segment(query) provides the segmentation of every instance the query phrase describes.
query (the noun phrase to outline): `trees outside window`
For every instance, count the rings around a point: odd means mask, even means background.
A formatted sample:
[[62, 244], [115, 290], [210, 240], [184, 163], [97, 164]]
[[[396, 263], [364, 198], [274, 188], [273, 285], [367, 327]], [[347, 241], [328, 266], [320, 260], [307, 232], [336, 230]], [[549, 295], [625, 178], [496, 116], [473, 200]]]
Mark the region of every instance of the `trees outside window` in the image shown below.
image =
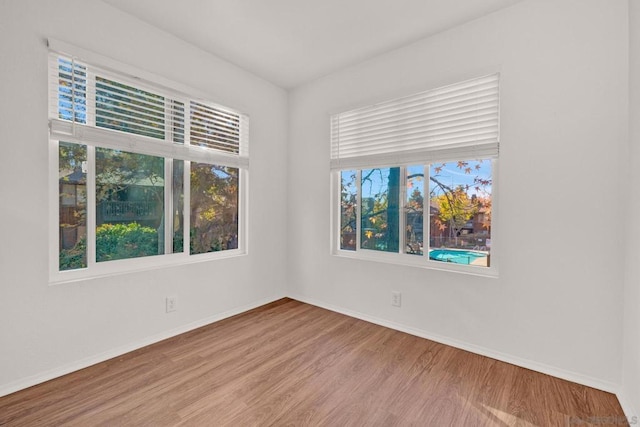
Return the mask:
[[[431, 261], [446, 262], [486, 267], [490, 266], [491, 238], [492, 179], [492, 162], [488, 159], [483, 159], [386, 168], [341, 171], [340, 198], [341, 226], [340, 233], [341, 249], [353, 251], [366, 250], [417, 255], [427, 255]], [[425, 202], [428, 208], [428, 221], [425, 221]], [[355, 237], [360, 234], [359, 246], [355, 244]]]

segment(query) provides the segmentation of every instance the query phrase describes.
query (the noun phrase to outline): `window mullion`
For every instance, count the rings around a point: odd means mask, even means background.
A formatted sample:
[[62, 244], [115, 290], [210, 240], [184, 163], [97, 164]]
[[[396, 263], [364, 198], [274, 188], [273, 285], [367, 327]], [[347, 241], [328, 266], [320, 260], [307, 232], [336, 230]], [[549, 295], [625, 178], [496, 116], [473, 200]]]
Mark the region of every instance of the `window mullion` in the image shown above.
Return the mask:
[[423, 231], [423, 240], [422, 238], [423, 255], [428, 260], [429, 258], [430, 240], [431, 208], [431, 201], [429, 189], [430, 185], [430, 165], [423, 165]]
[[407, 184], [407, 170], [406, 166], [401, 166], [400, 169], [399, 204], [399, 213], [398, 211], [399, 218], [398, 225], [399, 247], [398, 249], [401, 254], [406, 252], [406, 200], [407, 196], [406, 192]]
[[173, 173], [173, 160], [166, 158], [164, 160], [164, 236], [164, 254], [169, 254], [173, 253]]
[[362, 193], [361, 189], [362, 185], [361, 181], [362, 175], [362, 170], [358, 169], [356, 172], [356, 189], [357, 195], [356, 202], [356, 251], [360, 251], [361, 237], [361, 226], [362, 220], [361, 216], [362, 212]]
[[87, 187], [86, 196], [87, 200], [86, 205], [87, 233], [87, 267], [92, 268], [96, 263], [96, 238], [97, 208], [96, 185], [95, 179], [96, 175], [96, 163], [95, 147], [88, 145], [87, 148], [87, 164], [86, 183]]
[[[183, 172], [183, 222], [183, 252], [188, 255], [190, 254], [191, 240], [190, 236], [191, 224], [190, 222], [191, 218], [190, 211], [191, 213], [191, 202], [190, 197], [191, 193], [190, 189], [191, 161], [184, 161]], [[185, 144], [187, 140], [187, 137], [185, 133]]]

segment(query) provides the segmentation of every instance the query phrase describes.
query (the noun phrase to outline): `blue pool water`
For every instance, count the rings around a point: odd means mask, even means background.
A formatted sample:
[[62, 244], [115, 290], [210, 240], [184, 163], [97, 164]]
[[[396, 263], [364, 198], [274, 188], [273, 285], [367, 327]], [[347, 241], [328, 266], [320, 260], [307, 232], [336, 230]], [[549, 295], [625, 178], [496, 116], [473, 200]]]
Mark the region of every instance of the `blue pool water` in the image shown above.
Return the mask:
[[470, 264], [477, 259], [486, 257], [487, 255], [483, 253], [473, 251], [461, 250], [440, 249], [436, 249], [429, 252], [429, 258], [432, 260], [455, 263], [460, 264]]

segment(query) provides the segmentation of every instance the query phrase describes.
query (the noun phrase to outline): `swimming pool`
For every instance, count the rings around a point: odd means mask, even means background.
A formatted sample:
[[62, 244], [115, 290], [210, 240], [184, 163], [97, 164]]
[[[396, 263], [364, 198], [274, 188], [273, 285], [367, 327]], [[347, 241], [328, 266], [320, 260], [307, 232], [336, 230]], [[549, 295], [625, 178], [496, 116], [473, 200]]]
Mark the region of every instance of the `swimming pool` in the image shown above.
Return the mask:
[[432, 260], [455, 263], [460, 264], [464, 264], [468, 265], [473, 263], [476, 260], [480, 258], [485, 258], [488, 254], [480, 252], [465, 250], [439, 249], [436, 249], [429, 252], [429, 258]]

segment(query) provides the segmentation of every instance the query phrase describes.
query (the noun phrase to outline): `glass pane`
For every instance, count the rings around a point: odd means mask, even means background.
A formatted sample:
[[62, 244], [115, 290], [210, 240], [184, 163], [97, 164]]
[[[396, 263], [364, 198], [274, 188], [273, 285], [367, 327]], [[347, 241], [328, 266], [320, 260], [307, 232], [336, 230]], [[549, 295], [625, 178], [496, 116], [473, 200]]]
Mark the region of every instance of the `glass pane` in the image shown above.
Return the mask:
[[173, 193], [173, 221], [172, 225], [173, 233], [173, 253], [180, 253], [184, 251], [184, 169], [184, 160], [173, 160], [173, 185], [172, 189]]
[[140, 89], [100, 77], [96, 77], [96, 126], [135, 134], [164, 139], [165, 133], [165, 110], [163, 97]]
[[406, 185], [405, 216], [405, 253], [410, 254], [419, 255], [423, 255], [423, 216], [424, 194], [424, 166], [421, 165], [417, 166], [410, 166], [406, 168]]
[[399, 252], [399, 212], [400, 168], [382, 168], [362, 170], [361, 185], [362, 190], [361, 201], [361, 248], [389, 252]]
[[340, 235], [340, 249], [347, 250], [356, 250], [357, 197], [357, 173], [354, 169], [347, 171], [341, 171], [341, 212]]
[[191, 231], [190, 254], [198, 254], [238, 248], [238, 197], [239, 169], [235, 168], [192, 162], [190, 171], [191, 187], [190, 193], [191, 201]]
[[490, 160], [480, 160], [476, 161], [462, 161], [430, 165], [430, 243], [429, 256], [431, 260], [488, 267], [490, 263], [491, 233], [491, 199], [492, 173]]
[[62, 271], [83, 268], [87, 268], [86, 221], [86, 165], [87, 147], [82, 145], [60, 142], [59, 148], [59, 270]]
[[164, 158], [101, 148], [96, 148], [96, 262], [164, 254]]

